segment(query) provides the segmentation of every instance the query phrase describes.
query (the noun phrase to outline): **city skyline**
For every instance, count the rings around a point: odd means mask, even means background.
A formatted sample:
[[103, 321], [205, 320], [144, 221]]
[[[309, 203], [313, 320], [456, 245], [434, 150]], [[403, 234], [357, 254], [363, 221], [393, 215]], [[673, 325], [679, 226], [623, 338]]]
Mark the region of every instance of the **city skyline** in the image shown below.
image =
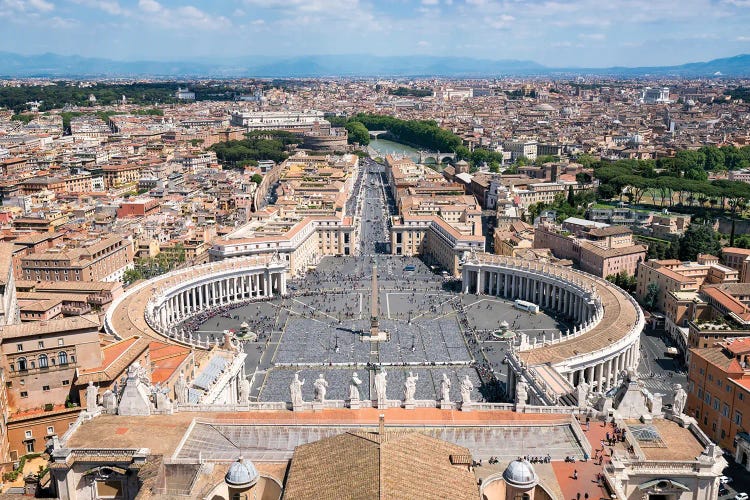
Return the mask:
[[439, 0], [369, 2], [329, 0], [252, 0], [211, 2], [195, 0], [0, 0], [0, 16], [6, 28], [0, 36], [0, 50], [25, 54], [54, 53], [121, 60], [205, 60], [228, 61], [242, 57], [294, 57], [314, 55], [371, 54], [381, 56], [435, 55], [498, 60], [530, 60], [550, 67], [588, 67], [673, 65], [736, 55], [750, 51], [750, 38], [744, 29], [750, 19], [750, 0], [688, 0], [677, 5], [673, 2], [636, 0], [616, 3], [535, 1]]

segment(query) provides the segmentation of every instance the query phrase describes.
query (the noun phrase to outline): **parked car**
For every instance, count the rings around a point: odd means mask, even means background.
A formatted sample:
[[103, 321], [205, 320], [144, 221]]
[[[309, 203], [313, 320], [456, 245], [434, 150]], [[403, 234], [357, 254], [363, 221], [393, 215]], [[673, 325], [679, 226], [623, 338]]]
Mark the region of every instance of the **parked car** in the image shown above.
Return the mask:
[[735, 495], [734, 500], [748, 500], [748, 494], [744, 492], [740, 492]]
[[732, 482], [732, 478], [731, 478], [727, 476], [723, 475], [719, 477], [719, 480], [720, 484], [727, 484], [731, 482]]

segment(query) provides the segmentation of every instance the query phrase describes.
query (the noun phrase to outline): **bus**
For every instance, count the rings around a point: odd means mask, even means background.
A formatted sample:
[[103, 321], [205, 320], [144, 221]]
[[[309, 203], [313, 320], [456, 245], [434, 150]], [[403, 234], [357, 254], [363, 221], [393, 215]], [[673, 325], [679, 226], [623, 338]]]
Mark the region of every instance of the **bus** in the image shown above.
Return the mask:
[[526, 311], [537, 315], [540, 311], [538, 305], [533, 303], [521, 300], [515, 300], [514, 307], [520, 310]]

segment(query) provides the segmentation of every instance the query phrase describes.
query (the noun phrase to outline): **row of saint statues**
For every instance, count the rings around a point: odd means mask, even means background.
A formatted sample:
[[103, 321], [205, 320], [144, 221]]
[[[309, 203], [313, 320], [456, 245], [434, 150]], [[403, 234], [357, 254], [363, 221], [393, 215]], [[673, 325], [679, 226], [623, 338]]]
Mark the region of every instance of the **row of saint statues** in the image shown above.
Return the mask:
[[[379, 404], [385, 404], [387, 387], [387, 373], [384, 369], [374, 375], [374, 383], [376, 398]], [[419, 376], [410, 371], [404, 383], [403, 391], [405, 403], [414, 403]], [[294, 377], [290, 385], [291, 400], [294, 407], [298, 407], [303, 404], [302, 387], [305, 383], [305, 379], [300, 380], [299, 373], [295, 373]], [[314, 402], [322, 403], [326, 400], [326, 396], [329, 385], [322, 372], [313, 383], [314, 397]], [[465, 405], [472, 403], [471, 396], [474, 385], [467, 374], [460, 384], [461, 402]], [[349, 401], [360, 402], [360, 388], [362, 381], [355, 371], [349, 383]], [[447, 374], [443, 372], [440, 390], [441, 402], [450, 403], [451, 381]]]

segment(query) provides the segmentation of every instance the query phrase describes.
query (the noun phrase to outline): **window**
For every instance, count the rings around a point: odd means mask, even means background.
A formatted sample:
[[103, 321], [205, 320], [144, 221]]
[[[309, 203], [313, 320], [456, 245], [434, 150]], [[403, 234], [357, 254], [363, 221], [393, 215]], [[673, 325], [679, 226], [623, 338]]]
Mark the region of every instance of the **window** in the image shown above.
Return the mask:
[[48, 358], [46, 354], [41, 354], [38, 359], [39, 367], [40, 368], [47, 368], [48, 366]]
[[65, 386], [69, 385], [69, 380], [65, 379], [67, 380], [62, 380], [62, 385]]
[[26, 452], [29, 453], [34, 453], [34, 441], [30, 441], [26, 443]]
[[729, 417], [730, 411], [729, 407], [726, 403], [723, 405], [722, 412], [723, 416], [725, 417]]
[[719, 410], [721, 404], [719, 399], [718, 398], [714, 398], [714, 402], [713, 406], [714, 410]]
[[67, 352], [63, 351], [60, 351], [58, 355], [58, 364], [61, 365], [67, 365], [68, 363], [68, 359]]
[[64, 344], [64, 340], [63, 338], [59, 338], [58, 341], [58, 346], [63, 346]]
[[47, 429], [47, 433], [48, 435], [53, 434], [55, 433], [54, 428], [53, 426], [48, 426]]
[[28, 392], [26, 391], [21, 391], [20, 396], [21, 398], [25, 398], [28, 397]]
[[26, 371], [27, 369], [27, 365], [26, 358], [22, 357], [17, 359], [17, 363], [18, 371]]
[[738, 395], [738, 398], [739, 400], [743, 400], [744, 399], [744, 395], [741, 391]]
[[38, 348], [44, 348], [44, 341], [39, 341], [38, 344]]
[[19, 344], [21, 343], [17, 344], [17, 352], [23, 352], [23, 344]]
[[735, 424], [740, 425], [742, 424], [742, 414], [738, 411], [735, 412], [734, 420]]
[[697, 392], [699, 400], [703, 398], [703, 392], [701, 388], [698, 388]]
[[710, 393], [706, 392], [705, 395], [705, 403], [710, 405], [711, 401], [711, 397]]
[[25, 433], [25, 438], [28, 439], [32, 438], [33, 432], [32, 434], [32, 430], [26, 430]]
[[46, 391], [50, 391], [50, 386], [48, 385], [44, 385], [43, 387], [43, 391], [48, 392]]

